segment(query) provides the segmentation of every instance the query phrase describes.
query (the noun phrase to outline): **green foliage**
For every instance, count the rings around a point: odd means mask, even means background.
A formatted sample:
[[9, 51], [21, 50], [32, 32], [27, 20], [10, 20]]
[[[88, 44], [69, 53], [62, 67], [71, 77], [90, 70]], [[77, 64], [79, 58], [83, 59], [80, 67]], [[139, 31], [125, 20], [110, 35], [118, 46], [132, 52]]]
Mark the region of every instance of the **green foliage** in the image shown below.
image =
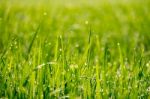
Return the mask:
[[135, 99], [139, 98], [146, 99], [150, 98], [150, 35], [149, 31], [150, 21], [150, 2], [146, 0], [143, 2], [139, 0], [130, 0], [132, 1], [124, 0], [120, 1], [116, 0], [112, 1], [107, 0], [103, 1], [95, 0], [92, 1], [88, 0], [56, 0], [55, 2], [52, 0], [25, 0], [27, 1], [19, 0], [0, 0], [0, 98], [19, 98], [23, 99], [38, 98], [75, 98], [80, 99], [93, 98], [98, 99], [102, 98], [105, 99], [109, 98], [116, 99], [114, 98], [123, 99]]

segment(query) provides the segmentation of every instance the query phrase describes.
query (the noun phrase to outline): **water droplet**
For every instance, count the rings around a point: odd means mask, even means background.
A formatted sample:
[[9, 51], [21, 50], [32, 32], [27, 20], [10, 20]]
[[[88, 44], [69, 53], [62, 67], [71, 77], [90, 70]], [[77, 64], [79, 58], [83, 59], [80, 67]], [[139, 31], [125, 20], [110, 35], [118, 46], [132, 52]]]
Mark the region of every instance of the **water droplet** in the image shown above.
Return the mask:
[[47, 52], [45, 56], [46, 56], [47, 58], [48, 54]]
[[49, 42], [48, 44], [50, 47], [51, 43], [51, 42]]
[[102, 94], [104, 90], [102, 89], [100, 89], [100, 91]]
[[60, 35], [59, 38], [62, 39], [62, 35]]
[[30, 59], [29, 61], [29, 65], [32, 65], [32, 61]]
[[87, 25], [90, 23], [86, 20], [85, 23]]
[[66, 73], [65, 69], [62, 73], [62, 75], [65, 75]]
[[117, 76], [118, 78], [121, 77], [121, 73], [119, 69], [117, 71]]
[[87, 66], [87, 65], [86, 61], [84, 65]]
[[43, 15], [46, 16], [47, 14], [47, 12], [44, 12]]
[[15, 41], [14, 44], [17, 45], [17, 41]]
[[148, 62], [147, 64], [146, 62], [146, 67], [149, 67], [150, 66], [150, 62]]
[[75, 47], [78, 48], [79, 46], [79, 44], [76, 44]]
[[120, 43], [118, 41], [117, 45], [120, 46]]
[[62, 49], [60, 47], [59, 51], [62, 52]]
[[70, 67], [71, 70], [74, 70], [78, 68], [78, 65], [76, 64], [71, 64]]

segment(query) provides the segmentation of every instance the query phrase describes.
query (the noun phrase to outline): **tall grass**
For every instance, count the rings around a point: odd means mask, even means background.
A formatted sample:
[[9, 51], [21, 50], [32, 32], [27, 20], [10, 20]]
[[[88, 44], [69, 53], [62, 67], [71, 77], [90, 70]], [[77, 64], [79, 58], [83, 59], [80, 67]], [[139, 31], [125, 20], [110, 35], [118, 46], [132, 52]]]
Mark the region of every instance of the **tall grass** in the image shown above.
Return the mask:
[[54, 2], [51, 0], [28, 1], [8, 0], [1, 0], [0, 3], [0, 98], [51, 98], [72, 98], [70, 99], [79, 98], [93, 98], [100, 99], [115, 98], [124, 99], [128, 98], [135, 99], [139, 98], [146, 99], [150, 98], [150, 37], [149, 28], [150, 24], [149, 1], [132, 0], [112, 1], [107, 0], [105, 1], [93, 0], [93, 2], [84, 0], [77, 1], [65, 0], [64, 1], [60, 0]]

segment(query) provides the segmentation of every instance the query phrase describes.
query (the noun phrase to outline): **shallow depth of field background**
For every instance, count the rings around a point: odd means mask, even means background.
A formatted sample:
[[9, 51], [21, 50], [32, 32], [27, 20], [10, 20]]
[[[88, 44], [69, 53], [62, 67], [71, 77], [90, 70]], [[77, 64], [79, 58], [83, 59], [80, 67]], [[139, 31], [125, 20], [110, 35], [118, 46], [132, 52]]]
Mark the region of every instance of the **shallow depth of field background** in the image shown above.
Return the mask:
[[20, 98], [24, 99], [33, 98], [48, 98], [56, 99], [61, 98], [69, 99], [67, 98], [76, 99], [87, 99], [85, 98], [94, 99], [109, 99], [107, 98], [118, 99], [146, 99], [150, 98], [150, 6], [150, 0], [69, 0], [0, 0], [0, 98]]

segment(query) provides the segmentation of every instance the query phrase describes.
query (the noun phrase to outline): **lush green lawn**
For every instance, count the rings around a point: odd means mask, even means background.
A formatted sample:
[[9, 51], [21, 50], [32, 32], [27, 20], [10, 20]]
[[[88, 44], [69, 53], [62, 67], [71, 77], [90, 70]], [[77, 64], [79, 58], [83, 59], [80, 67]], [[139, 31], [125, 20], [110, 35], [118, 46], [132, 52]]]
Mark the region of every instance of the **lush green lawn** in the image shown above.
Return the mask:
[[54, 98], [89, 99], [93, 98], [97, 99], [101, 98], [106, 99], [110, 98], [111, 99], [138, 99], [136, 98], [145, 99], [150, 98], [150, 6], [149, 0], [101, 0], [58, 0], [0, 0], [0, 98], [8, 98], [13, 99], [18, 98], [22, 99]]

